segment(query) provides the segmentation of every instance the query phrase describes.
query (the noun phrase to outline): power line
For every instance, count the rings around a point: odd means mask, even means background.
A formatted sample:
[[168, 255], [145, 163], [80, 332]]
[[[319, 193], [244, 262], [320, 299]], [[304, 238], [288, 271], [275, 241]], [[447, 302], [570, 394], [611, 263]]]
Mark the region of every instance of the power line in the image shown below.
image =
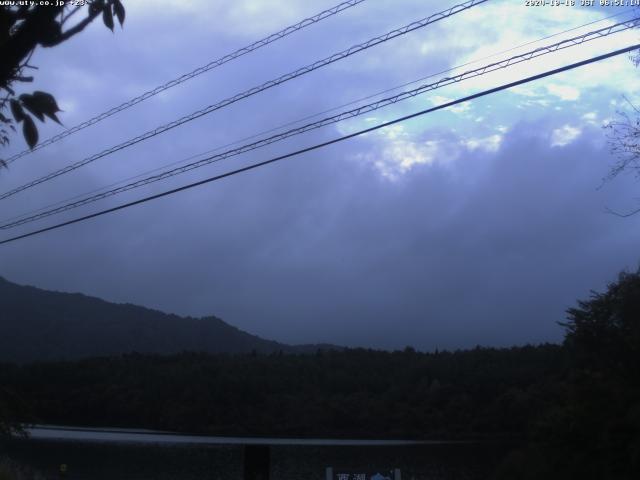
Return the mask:
[[479, 62], [552, 38], [598, 23], [630, 13], [634, 10], [630, 8], [626, 10], [583, 24], [530, 41], [454, 66], [384, 90], [298, 119], [236, 140], [168, 164], [148, 170], [87, 192], [75, 195], [51, 204], [17, 215], [1, 220], [0, 224], [6, 223], [32, 215], [72, 201], [88, 195], [97, 193], [124, 183], [176, 165], [183, 164], [198, 157], [216, 152], [235, 145], [239, 144], [302, 122], [376, 97], [437, 76], [442, 75]]
[[585, 60], [531, 76], [452, 101], [386, 122], [324, 142], [231, 171], [150, 196], [57, 224], [0, 241], [0, 245], [12, 242], [66, 226], [84, 221], [170, 195], [264, 166], [289, 158], [347, 140], [386, 127], [439, 110], [472, 100], [517, 86], [603, 60], [635, 50], [640, 48], [640, 43], [632, 46], [620, 49]]
[[634, 28], [640, 24], [640, 17], [635, 19], [619, 23], [529, 51], [518, 55], [449, 77], [441, 79], [436, 82], [420, 86], [414, 89], [361, 106], [357, 108], [298, 127], [194, 162], [91, 196], [51, 209], [2, 224], [0, 228], [4, 230], [22, 225], [73, 209], [174, 176], [196, 169], [208, 164], [216, 162], [254, 150], [273, 143], [335, 123], [362, 115], [433, 90], [492, 72], [560, 50], [582, 44], [592, 40]]
[[488, 1], [489, 0], [469, 0], [450, 8], [381, 35], [337, 53], [323, 59], [233, 96], [149, 131], [136, 137], [53, 172], [0, 195], [0, 200], [10, 197], [22, 191], [35, 186], [64, 174], [68, 173], [108, 155], [165, 132], [176, 127], [225, 107], [236, 102], [293, 79], [372, 47], [454, 15]]
[[64, 131], [38, 144], [32, 149], [27, 149], [12, 156], [5, 161], [8, 164], [39, 149], [52, 144], [70, 135], [99, 122], [117, 113], [127, 109], [168, 89], [183, 83], [193, 78], [270, 44], [285, 37], [361, 3], [366, 0], [348, 0], [299, 22], [253, 43], [223, 56], [174, 79], [143, 93], [136, 97], [94, 117]]
[[42, 207], [27, 211], [27, 212], [4, 219], [0, 223], [3, 224], [35, 214], [89, 195], [97, 193], [124, 183], [176, 165], [183, 164], [198, 157], [216, 152], [235, 145], [239, 144], [302, 122], [376, 97], [434, 77], [439, 76], [488, 59], [552, 38], [598, 23], [633, 12], [632, 8], [583, 24], [533, 40], [481, 57], [463, 63], [419, 78], [360, 98], [280, 125], [236, 140], [182, 159], [140, 173], [89, 191], [72, 196]]

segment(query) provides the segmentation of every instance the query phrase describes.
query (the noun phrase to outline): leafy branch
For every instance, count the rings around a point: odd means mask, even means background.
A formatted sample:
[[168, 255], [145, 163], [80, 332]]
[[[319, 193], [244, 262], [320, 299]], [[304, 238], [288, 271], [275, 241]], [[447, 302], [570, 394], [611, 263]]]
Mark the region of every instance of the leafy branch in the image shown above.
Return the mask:
[[[64, 42], [83, 31], [93, 21], [100, 15], [105, 26], [114, 31], [114, 17], [122, 27], [125, 20], [125, 8], [120, 0], [88, 0], [86, 4], [86, 15], [74, 24], [70, 24], [84, 8], [79, 6], [74, 7], [67, 5], [54, 6], [28, 5], [0, 7], [0, 56], [3, 60], [0, 64], [0, 91], [4, 91], [4, 95], [0, 102], [0, 144], [7, 146], [10, 141], [10, 132], [7, 128], [15, 132], [18, 124], [22, 124], [22, 133], [29, 147], [34, 148], [38, 141], [38, 131], [34, 117], [43, 123], [47, 118], [61, 124], [57, 114], [60, 110], [54, 97], [47, 92], [35, 91], [30, 94], [17, 95], [14, 87], [15, 83], [32, 82], [34, 77], [23, 72], [28, 69], [37, 69], [28, 63], [37, 47], [51, 48]], [[8, 109], [11, 116], [2, 112]], [[0, 165], [7, 165], [0, 159]]]

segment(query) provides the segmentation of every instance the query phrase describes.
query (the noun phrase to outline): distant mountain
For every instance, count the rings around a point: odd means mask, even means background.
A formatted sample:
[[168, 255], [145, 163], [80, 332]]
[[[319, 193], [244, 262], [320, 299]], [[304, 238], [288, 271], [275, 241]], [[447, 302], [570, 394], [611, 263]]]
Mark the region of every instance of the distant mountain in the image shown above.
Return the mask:
[[261, 353], [283, 352], [314, 352], [318, 348], [332, 348], [326, 345], [292, 346], [264, 339], [238, 329], [213, 316], [201, 318], [183, 317], [129, 304], [118, 304], [77, 293], [72, 294], [49, 291], [33, 287], [14, 284], [0, 277], [0, 361], [16, 362], [45, 361], [112, 355], [134, 352], [167, 354], [189, 351], [216, 353], [246, 353], [254, 351]]

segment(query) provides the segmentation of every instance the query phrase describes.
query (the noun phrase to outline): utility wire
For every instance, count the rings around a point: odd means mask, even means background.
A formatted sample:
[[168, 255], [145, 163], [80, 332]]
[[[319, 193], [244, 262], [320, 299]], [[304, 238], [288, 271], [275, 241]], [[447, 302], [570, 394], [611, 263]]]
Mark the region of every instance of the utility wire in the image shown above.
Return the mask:
[[5, 161], [8, 164], [35, 151], [52, 144], [66, 137], [146, 100], [168, 89], [183, 83], [193, 78], [272, 43], [305, 28], [359, 4], [366, 0], [348, 0], [299, 22], [253, 43], [221, 57], [188, 73], [169, 81], [115, 107], [39, 143], [32, 149], [27, 149], [12, 156]]
[[362, 135], [414, 118], [501, 91], [570, 70], [632, 51], [640, 48], [640, 43], [620, 49], [585, 60], [571, 64], [499, 86], [408, 115], [321, 143], [231, 171], [150, 196], [57, 224], [0, 241], [0, 245], [5, 244], [101, 216], [183, 191], [264, 166], [309, 152]]
[[530, 41], [518, 45], [501, 51], [468, 61], [462, 64], [437, 72], [416, 79], [366, 96], [280, 125], [236, 140], [182, 159], [140, 173], [89, 191], [78, 194], [39, 208], [33, 209], [21, 214], [10, 217], [0, 221], [1, 224], [35, 214], [89, 195], [94, 194], [167, 168], [185, 163], [201, 156], [210, 154], [242, 143], [302, 122], [379, 96], [434, 77], [439, 76], [488, 59], [552, 38], [598, 23], [633, 12], [632, 8], [583, 24]]
[[354, 105], [379, 96], [420, 82], [431, 78], [436, 77], [491, 58], [552, 38], [595, 24], [600, 23], [613, 18], [632, 13], [634, 9], [629, 9], [580, 25], [533, 40], [481, 57], [463, 63], [419, 78], [360, 98], [280, 125], [233, 141], [199, 153], [191, 155], [183, 159], [166, 164], [117, 181], [61, 200], [5, 219], [0, 221], [0, 225], [35, 214], [89, 195], [94, 194], [159, 171], [163, 169], [186, 163], [193, 159], [219, 151], [265, 135], [303, 122], [340, 109]]
[[433, 90], [465, 80], [483, 75], [560, 50], [582, 44], [586, 42], [630, 29], [640, 25], [640, 17], [632, 20], [622, 22], [561, 41], [551, 45], [545, 46], [493, 63], [427, 84], [329, 117], [229, 150], [140, 180], [54, 208], [10, 222], [0, 225], [0, 229], [4, 230], [22, 225], [79, 207], [109, 197], [190, 171], [200, 167], [251, 151], [270, 144], [332, 124], [362, 115]]
[[483, 3], [489, 0], [469, 0], [463, 3], [459, 4], [420, 20], [411, 23], [380, 36], [375, 37], [363, 43], [355, 45], [347, 49], [284, 75], [221, 101], [149, 131], [136, 137], [53, 172], [0, 195], [0, 200], [10, 197], [22, 191], [35, 186], [64, 174], [68, 173], [108, 155], [165, 132], [176, 127], [225, 107], [236, 102], [293, 79], [372, 47], [449, 17]]
[[222, 150], [282, 129], [338, 110], [420, 82], [434, 77], [439, 76], [482, 61], [552, 38], [598, 23], [626, 14], [631, 13], [633, 9], [623, 11], [543, 37], [488, 55], [464, 63], [390, 88], [366, 96], [286, 123], [219, 146], [162, 166], [131, 176], [96, 189], [78, 194], [48, 205], [17, 215], [1, 220], [0, 225], [35, 214], [89, 195], [94, 194], [167, 168], [185, 163], [196, 158]]

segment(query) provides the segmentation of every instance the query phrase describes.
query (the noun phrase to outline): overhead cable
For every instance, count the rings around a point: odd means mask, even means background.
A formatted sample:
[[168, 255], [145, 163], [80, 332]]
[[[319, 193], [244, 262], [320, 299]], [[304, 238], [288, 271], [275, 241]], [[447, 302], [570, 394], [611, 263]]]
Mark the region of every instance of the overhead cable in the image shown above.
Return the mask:
[[12, 228], [76, 208], [131, 190], [175, 176], [201, 167], [216, 162], [254, 150], [291, 137], [368, 113], [433, 90], [515, 65], [551, 53], [636, 27], [640, 24], [640, 17], [635, 19], [619, 23], [529, 51], [512, 57], [430, 83], [329, 117], [267, 137], [257, 141], [213, 155], [185, 165], [178, 167], [72, 202], [12, 221], [0, 225], [1, 230]]
[[181, 84], [202, 74], [263, 47], [332, 16], [361, 3], [366, 0], [348, 0], [301, 21], [231, 53], [225, 55], [176, 78], [143, 93], [125, 102], [45, 140], [39, 143], [32, 149], [26, 149], [6, 159], [4, 163], [8, 164], [20, 158], [56, 142], [83, 129], [96, 124], [103, 120], [146, 100], [166, 90]]
[[640, 48], [640, 43], [627, 47], [548, 71], [505, 84], [408, 115], [386, 122], [371, 127], [302, 149], [256, 163], [163, 192], [60, 223], [23, 234], [0, 241], [0, 245], [5, 244], [84, 221], [170, 195], [216, 181], [241, 173], [245, 172], [331, 145], [399, 123], [417, 117], [514, 87], [600, 61], [636, 50]]
[[322, 111], [311, 114], [233, 141], [199, 153], [191, 155], [183, 159], [159, 166], [95, 189], [71, 196], [51, 204], [31, 210], [27, 212], [4, 219], [0, 224], [7, 223], [13, 220], [32, 215], [92, 194], [97, 193], [170, 167], [185, 164], [194, 159], [240, 144], [303, 122], [362, 102], [406, 87], [462, 68], [515, 50], [589, 26], [613, 18], [633, 12], [632, 8], [583, 24], [533, 40], [481, 57], [460, 64], [381, 91], [338, 105]]
[[75, 170], [106, 156], [163, 133], [176, 127], [228, 106], [246, 98], [301, 76], [372, 47], [424, 27], [488, 1], [489, 0], [469, 0], [445, 10], [391, 31], [383, 35], [375, 37], [363, 43], [354, 46], [257, 86], [170, 122], [117, 145], [27, 183], [13, 189], [0, 195], [0, 201], [25, 190]]

